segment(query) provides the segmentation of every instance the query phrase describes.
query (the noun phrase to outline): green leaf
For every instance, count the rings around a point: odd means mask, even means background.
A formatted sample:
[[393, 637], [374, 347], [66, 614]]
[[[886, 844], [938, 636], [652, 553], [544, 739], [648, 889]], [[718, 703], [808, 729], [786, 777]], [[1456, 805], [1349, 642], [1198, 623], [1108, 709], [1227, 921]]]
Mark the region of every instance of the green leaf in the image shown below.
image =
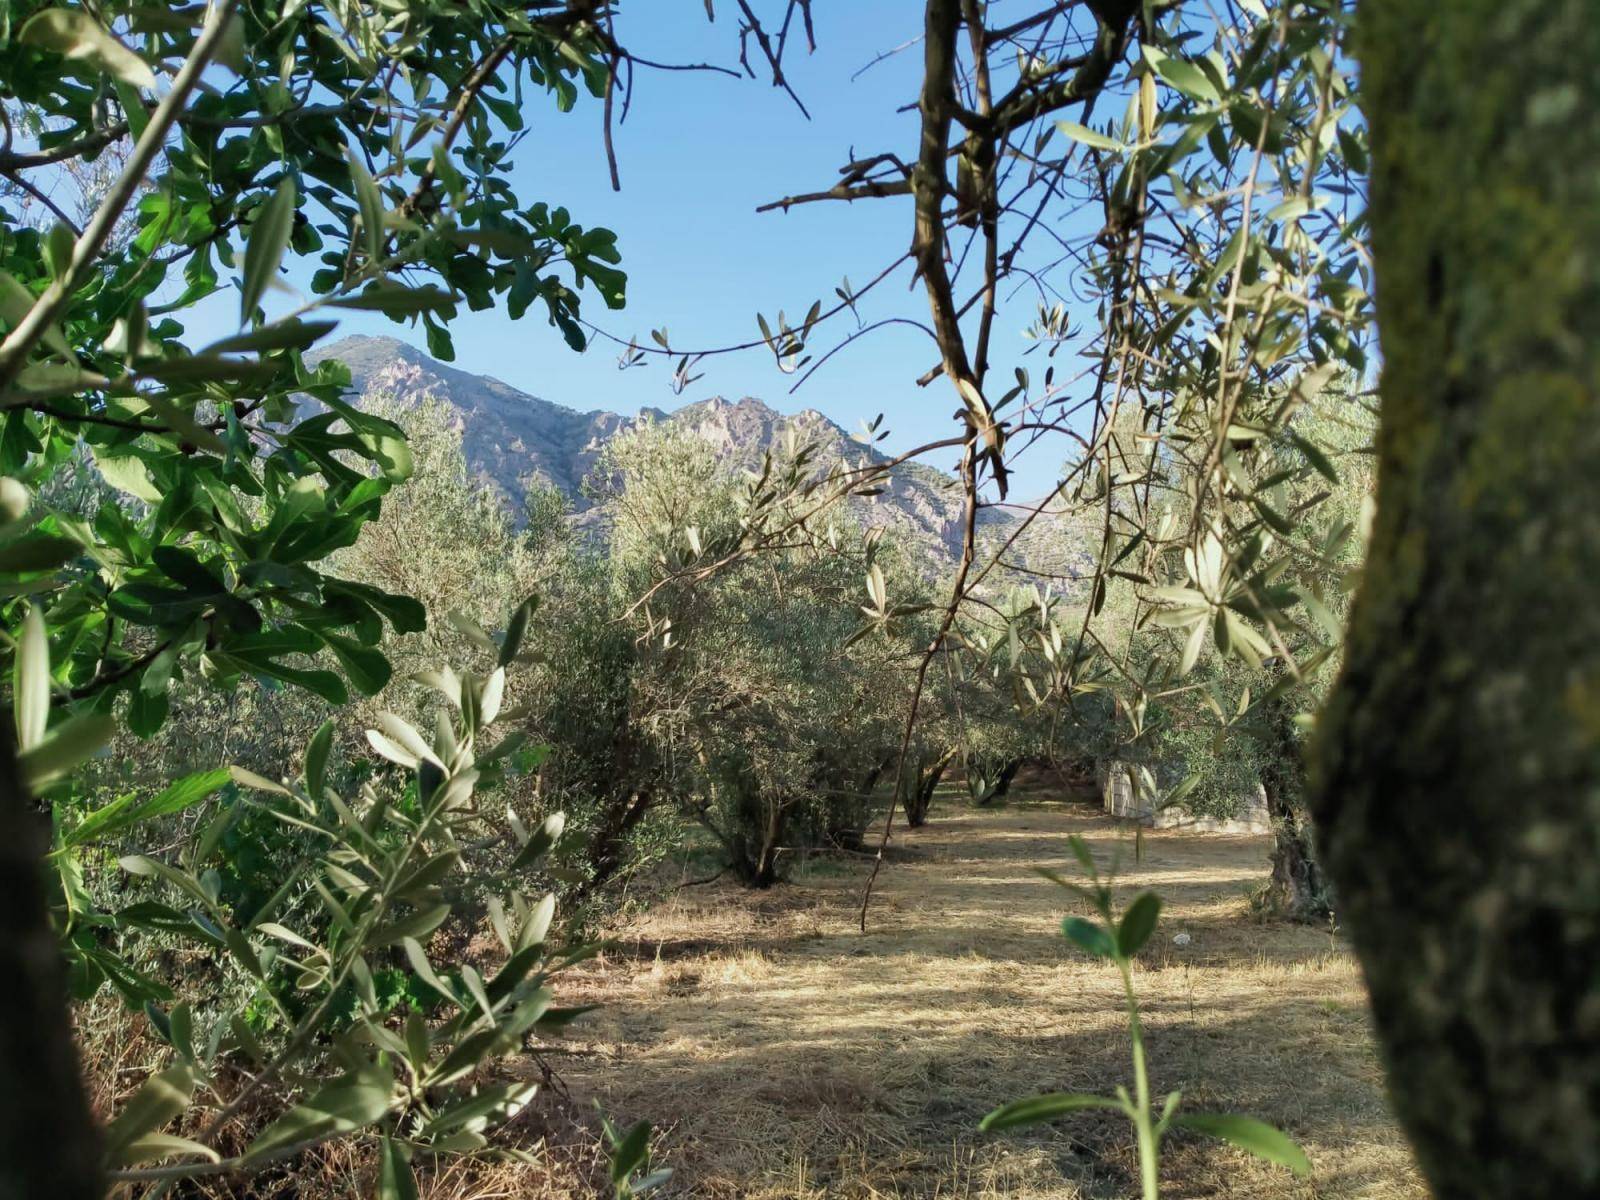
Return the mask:
[[[279, 370], [273, 362], [235, 356], [197, 354], [176, 356], [165, 360], [145, 362], [139, 365], [135, 373], [142, 378], [168, 384], [187, 384], [204, 385], [227, 381], [264, 385], [270, 383]], [[141, 399], [150, 400], [150, 393], [141, 393]]]
[[437, 763], [437, 758], [429, 744], [415, 728], [401, 718], [392, 713], [385, 712], [378, 714], [377, 723], [382, 726], [384, 735], [414, 759], [434, 759]]
[[[16, 328], [32, 308], [36, 299], [31, 291], [6, 271], [0, 270], [0, 320], [4, 320], [9, 327]], [[46, 346], [70, 360], [73, 358], [71, 348], [58, 326], [50, 325], [43, 332], [41, 339]]]
[[1290, 440], [1318, 473], [1335, 485], [1340, 482], [1339, 475], [1331, 460], [1323, 450], [1314, 443], [1292, 430], [1285, 431]]
[[376, 263], [382, 258], [384, 236], [384, 207], [380, 194], [373, 178], [354, 151], [346, 147], [354, 188], [360, 211], [369, 262]]
[[542, 945], [546, 939], [555, 912], [556, 900], [554, 893], [547, 893], [531, 910], [519, 930], [517, 939], [519, 950]]
[[348, 594], [370, 606], [386, 618], [397, 633], [421, 632], [426, 629], [426, 608], [413, 598], [392, 594], [377, 588], [344, 580], [328, 580], [328, 590], [331, 595]]
[[175, 1135], [156, 1133], [149, 1133], [136, 1138], [122, 1146], [116, 1156], [108, 1164], [114, 1167], [129, 1167], [144, 1163], [155, 1162], [179, 1156], [195, 1156], [210, 1162], [220, 1162], [223, 1156], [217, 1151], [191, 1139]]
[[1072, 835], [1068, 840], [1069, 848], [1087, 875], [1093, 880], [1098, 880], [1098, 872], [1091, 852], [1087, 844], [1080, 835]]
[[376, 310], [395, 317], [416, 315], [420, 313], [454, 309], [455, 300], [451, 294], [433, 285], [410, 287], [384, 280], [375, 282], [359, 293], [341, 297], [328, 301], [330, 306], [362, 310]]
[[629, 1191], [633, 1197], [639, 1197], [669, 1181], [673, 1176], [673, 1170], [669, 1168], [661, 1168], [628, 1181]]
[[1155, 893], [1147, 891], [1136, 898], [1123, 915], [1117, 931], [1117, 947], [1123, 957], [1132, 957], [1147, 943], [1155, 928], [1161, 911], [1161, 900]]
[[552, 848], [564, 829], [565, 813], [558, 812], [548, 816], [539, 829], [535, 831], [511, 863], [511, 870], [527, 869]]
[[271, 351], [285, 349], [305, 350], [337, 327], [337, 322], [330, 320], [310, 321], [290, 319], [271, 323], [254, 330], [230, 336], [207, 346], [194, 357], [201, 358], [213, 357], [230, 353]]
[[1147, 44], [1143, 49], [1144, 57], [1154, 68], [1161, 78], [1189, 98], [1204, 102], [1213, 102], [1220, 99], [1220, 94], [1212, 81], [1200, 67], [1182, 59], [1171, 57]]
[[513, 1052], [517, 1049], [525, 1033], [539, 1023], [550, 1007], [551, 994], [547, 989], [538, 988], [525, 996], [496, 1027], [483, 1028], [461, 1040], [449, 1054], [435, 1067], [426, 1080], [426, 1086], [443, 1086], [477, 1069], [489, 1059]]
[[159, 505], [164, 498], [163, 492], [154, 485], [147, 466], [141, 457], [130, 454], [116, 454], [112, 447], [93, 447], [95, 464], [105, 482], [114, 488], [152, 505]]
[[335, 673], [324, 670], [295, 668], [278, 661], [267, 653], [234, 650], [227, 655], [251, 673], [262, 675], [296, 685], [319, 696], [333, 705], [345, 705], [348, 701], [348, 693], [343, 683]]
[[1124, 143], [1075, 122], [1061, 120], [1056, 122], [1056, 128], [1071, 139], [1093, 148], [1121, 153], [1128, 148]]
[[392, 669], [386, 656], [379, 650], [373, 647], [363, 646], [351, 639], [334, 635], [325, 635], [324, 640], [339, 661], [351, 682], [360, 693], [369, 696], [377, 694], [389, 681]]
[[990, 1112], [979, 1123], [980, 1130], [991, 1132], [1025, 1126], [1051, 1120], [1066, 1114], [1092, 1109], [1120, 1110], [1123, 1106], [1114, 1098], [1078, 1093], [1051, 1093], [1008, 1103]]
[[537, 1091], [537, 1084], [514, 1082], [481, 1088], [471, 1097], [439, 1110], [417, 1133], [418, 1138], [433, 1138], [450, 1131], [464, 1128], [474, 1132], [482, 1132], [490, 1126], [514, 1117], [527, 1105]]
[[294, 794], [280, 784], [245, 768], [235, 766], [228, 768], [231, 779], [240, 785], [254, 789], [287, 796]]
[[497, 659], [498, 666], [503, 667], [509, 666], [518, 653], [532, 613], [537, 606], [537, 597], [531, 597], [516, 609], [511, 618], [501, 642]]
[[243, 932], [231, 926], [227, 926], [222, 929], [224, 944], [245, 971], [254, 978], [265, 981], [266, 975], [260, 960], [253, 946]]
[[178, 1064], [148, 1079], [123, 1107], [105, 1129], [106, 1152], [112, 1164], [125, 1165], [127, 1160], [123, 1157], [139, 1139], [157, 1130], [187, 1109], [195, 1084], [195, 1074], [187, 1064]]
[[459, 1005], [459, 1001], [456, 995], [439, 977], [432, 967], [419, 943], [413, 938], [402, 938], [401, 943], [408, 961], [414, 973], [444, 998]]
[[[158, 876], [203, 905], [211, 906], [211, 899], [193, 874], [146, 855], [127, 855], [118, 860], [120, 867], [129, 873], [140, 876]], [[213, 926], [207, 925], [206, 932], [208, 938], [221, 940], [221, 933]]]
[[244, 22], [236, 11], [229, 15], [216, 52], [214, 61], [227, 67], [237, 75], [244, 75], [246, 68], [246, 56], [244, 40]]
[[417, 1200], [418, 1193], [405, 1146], [385, 1137], [381, 1142], [377, 1186], [377, 1200]]
[[271, 1125], [250, 1144], [244, 1155], [245, 1163], [299, 1142], [360, 1129], [377, 1121], [387, 1113], [393, 1098], [394, 1080], [388, 1071], [376, 1065], [369, 1065], [327, 1084], [308, 1100], [292, 1109]]
[[65, 395], [106, 387], [110, 382], [107, 376], [81, 367], [74, 363], [50, 362], [35, 362], [24, 367], [17, 377], [17, 387], [22, 391], [42, 396]]
[[271, 280], [275, 277], [292, 233], [297, 202], [297, 193], [293, 180], [286, 176], [258, 212], [252, 225], [245, 249], [241, 290], [241, 324], [250, 321]]
[[66, 277], [75, 245], [75, 235], [63, 222], [57, 221], [46, 235], [42, 246], [44, 258], [53, 278], [60, 280]]
[[1068, 917], [1062, 923], [1062, 933], [1071, 941], [1085, 951], [1097, 957], [1112, 958], [1117, 955], [1118, 947], [1110, 932], [1099, 924], [1080, 917]]
[[637, 1171], [648, 1165], [651, 1127], [647, 1121], [639, 1121], [619, 1138], [614, 1138], [610, 1172], [613, 1183], [620, 1184]]
[[139, 803], [131, 793], [89, 814], [62, 837], [64, 846], [81, 845], [155, 817], [180, 812], [207, 798], [232, 780], [230, 773], [225, 767], [197, 773], [178, 780], [156, 795]]
[[25, 619], [22, 634], [14, 654], [13, 685], [17, 746], [24, 753], [44, 739], [48, 724], [50, 703], [50, 673], [48, 643], [43, 614], [38, 605], [31, 605]]
[[38, 13], [24, 24], [17, 36], [19, 41], [58, 53], [70, 59], [86, 60], [113, 78], [137, 88], [153, 90], [157, 82], [148, 65], [135, 53], [119, 41], [85, 10], [56, 8]]
[[63, 776], [100, 749], [115, 732], [115, 722], [111, 714], [86, 712], [72, 717], [48, 732], [44, 739], [19, 756], [19, 768], [29, 787], [35, 790]]
[[1266, 213], [1266, 219], [1270, 221], [1289, 221], [1297, 219], [1311, 211], [1312, 205], [1310, 200], [1301, 196], [1293, 196], [1276, 205]]
[[33, 533], [0, 548], [0, 575], [50, 571], [75, 558], [83, 548], [70, 538], [40, 533]]
[[303, 777], [307, 793], [313, 797], [320, 797], [324, 786], [327, 764], [331, 748], [334, 728], [331, 718], [323, 723], [309, 741], [304, 757]]
[[1178, 672], [1179, 677], [1186, 676], [1196, 664], [1204, 648], [1207, 623], [1203, 620], [1196, 620], [1190, 628], [1179, 663]]
[[123, 81], [119, 80], [114, 83], [114, 88], [128, 120], [130, 133], [136, 141], [142, 136], [149, 123], [150, 114], [141, 101], [135, 88]]
[[1258, 1157], [1288, 1168], [1297, 1175], [1304, 1176], [1310, 1174], [1311, 1164], [1301, 1147], [1280, 1130], [1260, 1120], [1235, 1114], [1183, 1114], [1173, 1118], [1171, 1124], [1226, 1141]]
[[148, 392], [140, 397], [159, 418], [161, 423], [184, 441], [192, 445], [219, 455], [226, 455], [228, 447], [215, 432], [199, 424], [191, 413], [160, 393]]
[[426, 937], [439, 927], [450, 914], [450, 905], [441, 903], [417, 911], [404, 918], [373, 929], [366, 942], [372, 946], [381, 946]]

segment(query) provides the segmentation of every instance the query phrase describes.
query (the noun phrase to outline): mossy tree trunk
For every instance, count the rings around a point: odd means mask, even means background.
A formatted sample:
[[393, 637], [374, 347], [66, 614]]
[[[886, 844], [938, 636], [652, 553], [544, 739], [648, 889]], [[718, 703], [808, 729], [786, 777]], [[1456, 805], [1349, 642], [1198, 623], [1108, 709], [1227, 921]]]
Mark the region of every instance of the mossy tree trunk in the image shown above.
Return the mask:
[[827, 819], [822, 838], [823, 844], [839, 849], [857, 851], [862, 848], [866, 829], [872, 817], [872, 795], [883, 776], [894, 764], [896, 755], [890, 754], [871, 766], [853, 787], [841, 787], [827, 805]]
[[1600, 132], [1600, 17], [1592, 0], [1362, 0], [1358, 45], [1373, 146], [1372, 227], [1384, 376], [1377, 522], [1350, 630], [1345, 667], [1314, 745], [1311, 804], [1324, 857], [1365, 970], [1395, 1108], [1438, 1197], [1537, 1200], [1600, 1195]]
[[995, 786], [987, 800], [991, 801], [1003, 798], [1008, 794], [1015, 777], [1024, 764], [1024, 760], [1020, 758], [1014, 758], [1006, 762], [996, 779]]
[[[0, 1078], [8, 1082], [0, 1090], [0, 1199], [51, 1197], [60, 1200], [97, 1200], [101, 1192], [99, 1135], [84, 1090], [72, 1034], [63, 965], [48, 911], [41, 866], [46, 828], [19, 779], [10, 732], [0, 733], [0, 978]], [[9, 726], [11, 713], [0, 714]]]
[[1326, 920], [1332, 912], [1329, 890], [1315, 852], [1310, 821], [1288, 794], [1273, 783], [1263, 781], [1274, 839], [1271, 873], [1268, 888], [1269, 905], [1276, 914], [1293, 921], [1314, 922]]
[[766, 890], [778, 881], [778, 861], [789, 807], [785, 797], [763, 789], [754, 777], [740, 775], [725, 785], [733, 789], [737, 801], [724, 842], [729, 852], [731, 869], [740, 881], [751, 888]]
[[1271, 874], [1266, 897], [1270, 908], [1282, 917], [1301, 922], [1324, 922], [1333, 911], [1330, 889], [1316, 852], [1311, 821], [1305, 809], [1305, 769], [1300, 738], [1295, 729], [1293, 704], [1281, 695], [1263, 704], [1262, 723], [1257, 734], [1263, 752], [1260, 779], [1274, 838]]
[[904, 804], [908, 826], [914, 828], [925, 825], [936, 788], [957, 752], [951, 748], [930, 764], [925, 758], [919, 755], [908, 767], [906, 783], [906, 798]]
[[974, 800], [978, 807], [984, 807], [1005, 797], [1008, 793], [1016, 775], [1024, 764], [1025, 760], [1021, 758], [1012, 758], [1004, 762], [991, 781], [983, 788], [974, 792]]
[[656, 782], [658, 767], [644, 745], [633, 721], [625, 720], [618, 729], [610, 758], [613, 774], [609, 790], [599, 798], [597, 822], [587, 844], [586, 857], [590, 870], [589, 877], [575, 889], [573, 900], [581, 901], [605, 888], [627, 864], [632, 854], [634, 831], [649, 813], [657, 798]]

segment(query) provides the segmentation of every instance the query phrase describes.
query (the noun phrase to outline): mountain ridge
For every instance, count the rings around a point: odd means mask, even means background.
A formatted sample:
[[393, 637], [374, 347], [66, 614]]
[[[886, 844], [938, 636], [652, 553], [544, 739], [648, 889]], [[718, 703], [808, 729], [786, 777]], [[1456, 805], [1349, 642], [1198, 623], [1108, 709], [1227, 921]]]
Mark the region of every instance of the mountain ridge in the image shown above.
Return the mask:
[[[605, 441], [648, 420], [686, 423], [738, 466], [758, 466], [761, 454], [791, 430], [824, 443], [824, 455], [847, 454], [856, 462], [886, 463], [887, 455], [852, 438], [843, 428], [813, 408], [786, 415], [757, 398], [746, 396], [734, 401], [715, 395], [669, 411], [646, 407], [633, 417], [601, 409], [582, 411], [535, 396], [495, 378], [447, 365], [392, 337], [351, 335], [316, 351], [307, 360], [337, 359], [349, 367], [358, 404], [386, 394], [407, 405], [432, 397], [455, 410], [469, 467], [520, 511], [529, 478], [538, 478], [558, 488], [580, 516], [593, 505], [581, 487]], [[853, 503], [866, 526], [883, 525], [933, 550], [947, 562], [959, 553], [963, 507], [956, 478], [925, 464], [907, 463], [892, 468], [881, 495]], [[985, 509], [985, 525], [1010, 524], [1015, 517]]]

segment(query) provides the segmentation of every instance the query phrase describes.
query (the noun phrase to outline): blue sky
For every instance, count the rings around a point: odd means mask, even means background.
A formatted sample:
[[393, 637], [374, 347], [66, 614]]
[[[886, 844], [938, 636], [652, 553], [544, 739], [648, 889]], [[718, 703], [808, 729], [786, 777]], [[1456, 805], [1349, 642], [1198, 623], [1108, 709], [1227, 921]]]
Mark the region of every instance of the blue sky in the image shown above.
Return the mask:
[[[756, 214], [756, 206], [786, 194], [828, 187], [851, 152], [915, 154], [917, 113], [895, 111], [915, 102], [922, 57], [919, 44], [858, 73], [879, 54], [919, 35], [923, 6], [914, 0], [881, 0], [847, 7], [816, 4], [817, 53], [792, 40], [785, 66], [811, 120], [765, 78], [639, 70], [631, 114], [615, 134], [623, 190], [612, 192], [601, 137], [601, 105], [584, 94], [573, 111], [562, 115], [547, 96], [531, 95], [525, 109], [530, 133], [517, 148], [513, 180], [523, 201], [565, 205], [579, 222], [615, 230], [629, 279], [627, 309], [611, 313], [586, 289], [583, 315], [615, 334], [649, 344], [650, 329], [667, 326], [675, 347], [699, 348], [746, 341], [758, 336], [755, 312], [798, 320], [816, 298], [829, 307], [844, 276], [861, 287], [909, 245], [912, 223], [910, 198], [804, 205], [785, 213]], [[851, 431], [881, 411], [890, 434], [882, 448], [893, 451], [952, 434], [956, 398], [943, 379], [921, 389], [913, 381], [938, 360], [927, 335], [902, 325], [876, 331], [842, 351], [796, 392], [765, 349], [707, 359], [703, 378], [677, 397], [665, 362], [619, 372], [617, 347], [596, 338], [586, 354], [573, 353], [536, 307], [516, 323], [499, 311], [460, 314], [452, 326], [457, 368], [493, 376], [545, 399], [575, 408], [635, 412], [643, 405], [669, 409], [713, 395], [756, 396], [785, 411], [815, 407]], [[638, 54], [665, 62], [710, 61], [737, 67], [737, 17], [732, 4], [719, 3], [716, 24], [706, 24], [703, 0], [655, 0], [625, 9], [617, 36]], [[991, 378], [1009, 382], [1012, 365], [1045, 363], [1021, 357], [1035, 303], [1024, 296], [1003, 310], [996, 326]], [[927, 303], [906, 266], [860, 307], [867, 321], [892, 315], [926, 318]], [[1055, 451], [1041, 448], [1022, 462], [1013, 486], [1017, 497], [1041, 494], [1056, 478]], [[422, 331], [363, 314], [345, 318], [339, 333], [383, 333], [425, 348]], [[950, 468], [954, 456], [946, 451], [932, 465]]]

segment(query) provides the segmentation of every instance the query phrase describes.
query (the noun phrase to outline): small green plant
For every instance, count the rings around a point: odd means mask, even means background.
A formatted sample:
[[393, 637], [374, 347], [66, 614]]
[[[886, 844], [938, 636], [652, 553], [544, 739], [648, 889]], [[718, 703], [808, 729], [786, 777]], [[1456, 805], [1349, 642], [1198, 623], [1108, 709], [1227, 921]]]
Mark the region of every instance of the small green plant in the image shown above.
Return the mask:
[[1120, 1084], [1112, 1097], [1080, 1093], [1052, 1093], [1012, 1102], [990, 1112], [979, 1124], [983, 1131], [999, 1131], [1047, 1121], [1066, 1114], [1093, 1109], [1106, 1109], [1122, 1113], [1134, 1126], [1138, 1146], [1143, 1200], [1159, 1200], [1160, 1143], [1168, 1130], [1183, 1128], [1227, 1141], [1263, 1159], [1286, 1166], [1299, 1175], [1309, 1174], [1310, 1164], [1303, 1150], [1283, 1132], [1259, 1120], [1235, 1114], [1180, 1112], [1181, 1091], [1168, 1092], [1157, 1111], [1152, 1095], [1139, 1007], [1130, 971], [1133, 958], [1152, 936], [1160, 916], [1161, 899], [1150, 890], [1139, 894], [1118, 919], [1112, 905], [1112, 887], [1116, 867], [1102, 877], [1085, 842], [1077, 835], [1069, 839], [1070, 848], [1089, 878], [1089, 886], [1074, 883], [1044, 868], [1039, 873], [1090, 902], [1100, 920], [1074, 916], [1065, 917], [1061, 931], [1071, 943], [1094, 957], [1109, 960], [1120, 972], [1126, 1003], [1134, 1081], [1133, 1094]]
[[650, 1147], [651, 1126], [648, 1121], [639, 1121], [624, 1131], [619, 1131], [601, 1110], [600, 1115], [602, 1127], [609, 1150], [610, 1174], [617, 1200], [634, 1200], [667, 1182], [674, 1172], [669, 1168], [652, 1169], [652, 1155]]

